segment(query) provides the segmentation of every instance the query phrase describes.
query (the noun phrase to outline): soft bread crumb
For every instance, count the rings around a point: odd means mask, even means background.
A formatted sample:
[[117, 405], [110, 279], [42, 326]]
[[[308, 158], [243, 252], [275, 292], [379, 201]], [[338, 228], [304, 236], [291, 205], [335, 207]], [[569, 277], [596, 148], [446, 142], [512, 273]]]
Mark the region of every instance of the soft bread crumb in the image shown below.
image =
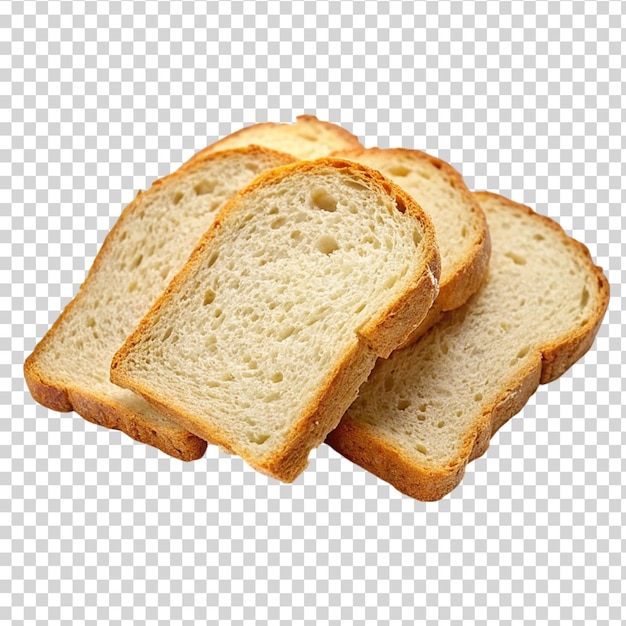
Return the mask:
[[[259, 179], [227, 206], [194, 254], [154, 309], [113, 360], [112, 380], [143, 394], [193, 432], [225, 446], [262, 471], [282, 480], [292, 480], [305, 467], [309, 449], [320, 444], [353, 400], [379, 354], [387, 354], [426, 313], [435, 295], [439, 262], [432, 226], [413, 200], [375, 172], [346, 161], [327, 159], [280, 169]], [[417, 245], [413, 231], [421, 230]], [[397, 199], [405, 211], [397, 210]]]

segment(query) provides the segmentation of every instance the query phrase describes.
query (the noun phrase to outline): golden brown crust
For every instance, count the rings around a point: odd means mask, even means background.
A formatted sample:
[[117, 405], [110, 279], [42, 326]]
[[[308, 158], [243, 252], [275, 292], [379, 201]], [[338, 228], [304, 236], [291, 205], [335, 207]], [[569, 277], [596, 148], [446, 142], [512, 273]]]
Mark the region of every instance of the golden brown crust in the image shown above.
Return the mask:
[[[26, 383], [34, 399], [39, 403], [53, 410], [64, 412], [75, 411], [88, 421], [113, 429], [121, 430], [134, 439], [153, 446], [174, 457], [187, 461], [202, 457], [206, 449], [206, 442], [180, 428], [177, 424], [159, 424], [156, 429], [154, 422], [107, 398], [98, 396], [85, 389], [69, 386], [53, 379], [53, 375], [42, 370], [38, 364], [39, 356], [54, 339], [61, 324], [83, 300], [82, 292], [88, 289], [93, 277], [99, 270], [103, 259], [114, 252], [118, 232], [127, 221], [133, 218], [139, 199], [143, 194], [140, 190], [135, 198], [122, 212], [116, 223], [106, 237], [77, 295], [65, 308], [62, 313], [25, 361], [24, 372]], [[228, 158], [234, 153], [260, 156], [269, 154], [280, 155], [285, 164], [295, 161], [290, 155], [255, 146], [248, 147], [208, 154], [192, 163], [186, 163], [175, 172], [154, 182], [152, 189], [173, 181], [202, 166], [209, 160], [219, 161]]]
[[[325, 436], [339, 421], [345, 410], [356, 397], [360, 384], [365, 381], [375, 362], [377, 355], [389, 354], [408, 334], [419, 320], [425, 316], [436, 294], [439, 271], [439, 259], [432, 224], [414, 201], [400, 189], [377, 172], [359, 164], [336, 158], [324, 158], [314, 161], [305, 161], [268, 171], [231, 199], [223, 208], [182, 269], [111, 361], [111, 382], [136, 391], [160, 411], [202, 438], [238, 454], [259, 471], [286, 482], [292, 482], [306, 467], [310, 450], [321, 444]], [[374, 182], [395, 198], [399, 209], [413, 215], [422, 225], [424, 258], [421, 271], [417, 273], [410, 288], [391, 305], [384, 314], [391, 316], [398, 328], [393, 328], [382, 314], [360, 330], [353, 349], [346, 353], [328, 376], [317, 396], [305, 410], [294, 427], [291, 435], [280, 450], [261, 462], [249, 458], [244, 451], [234, 449], [221, 432], [179, 407], [170, 406], [156, 391], [132, 380], [125, 371], [124, 363], [131, 350], [142, 338], [163, 306], [171, 299], [190, 274], [230, 215], [238, 211], [241, 197], [263, 187], [277, 182], [295, 171], [307, 173], [328, 167], [346, 169], [369, 184]]]
[[418, 162], [425, 161], [445, 173], [451, 185], [463, 198], [466, 205], [472, 209], [467, 214], [468, 222], [475, 236], [468, 254], [451, 268], [445, 268], [448, 276], [440, 280], [439, 293], [428, 315], [403, 343], [401, 347], [411, 345], [431, 327], [440, 320], [443, 313], [460, 307], [479, 289], [486, 275], [491, 251], [491, 244], [486, 217], [472, 193], [467, 187], [461, 173], [444, 161], [422, 151], [403, 148], [392, 148], [386, 149], [373, 147], [338, 151], [332, 155], [358, 161], [359, 157], [369, 154], [379, 155], [391, 161], [395, 158], [400, 159], [408, 159]]
[[206, 442], [181, 428], [176, 423], [155, 425], [154, 422], [118, 403], [74, 387], [60, 387], [56, 384], [46, 381], [45, 377], [38, 369], [31, 354], [25, 362], [25, 378], [29, 389], [35, 401], [50, 409], [61, 412], [74, 411], [90, 422], [111, 429], [120, 430], [135, 440], [155, 447], [169, 455], [184, 461], [190, 461], [201, 458], [204, 454], [207, 446]]
[[564, 334], [557, 339], [537, 348], [536, 358], [522, 370], [516, 373], [502, 389], [493, 405], [478, 416], [472, 428], [467, 434], [456, 457], [446, 467], [434, 468], [419, 464], [387, 441], [375, 436], [347, 412], [337, 428], [327, 437], [326, 442], [342, 455], [372, 472], [404, 493], [419, 500], [430, 501], [441, 499], [459, 484], [464, 474], [467, 463], [481, 456], [487, 450], [491, 438], [500, 427], [521, 410], [540, 384], [554, 380], [572, 366], [592, 345], [609, 302], [609, 284], [601, 269], [594, 265], [588, 250], [583, 244], [569, 237], [557, 223], [525, 206], [488, 192], [476, 192], [478, 201], [492, 198], [515, 211], [521, 211], [542, 222], [554, 231], [565, 244], [575, 249], [597, 280], [598, 306], [592, 317], [582, 326]]
[[[358, 138], [342, 127], [329, 122], [323, 121], [312, 115], [302, 115], [297, 116], [295, 124], [310, 127], [313, 132], [318, 132], [322, 127], [335, 136], [344, 143], [346, 149], [358, 149], [363, 147]], [[256, 131], [260, 128], [268, 129], [289, 126], [291, 125], [287, 123], [263, 122], [244, 127], [217, 141], [203, 149], [191, 157], [188, 163], [193, 163], [207, 155], [222, 150], [224, 145], [228, 143], [233, 138], [244, 137], [252, 131]]]

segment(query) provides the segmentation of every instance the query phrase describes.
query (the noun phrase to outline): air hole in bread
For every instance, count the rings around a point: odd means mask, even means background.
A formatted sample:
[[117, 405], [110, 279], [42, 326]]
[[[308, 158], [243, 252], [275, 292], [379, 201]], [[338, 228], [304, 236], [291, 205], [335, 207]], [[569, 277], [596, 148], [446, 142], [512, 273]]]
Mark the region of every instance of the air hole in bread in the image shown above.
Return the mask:
[[286, 218], [284, 217], [279, 217], [270, 224], [270, 228], [275, 230], [283, 226], [286, 222]]
[[346, 180], [345, 183], [348, 186], [360, 191], [368, 190], [367, 186], [355, 180]]
[[215, 299], [215, 293], [212, 289], [208, 288], [205, 292], [203, 300], [203, 305], [206, 306], [212, 303]]
[[399, 277], [395, 276], [390, 276], [384, 283], [384, 287], [388, 289], [391, 289], [396, 283]]
[[[273, 206], [268, 212], [268, 215], [275, 215], [279, 213], [279, 210], [277, 206]], [[252, 218], [252, 213], [251, 216]]]
[[204, 179], [197, 183], [194, 187], [195, 193], [199, 196], [208, 194], [213, 192], [216, 186], [216, 181], [212, 180]]
[[163, 341], [167, 340], [172, 334], [173, 330], [173, 327], [168, 327], [170, 328], [167, 328], [162, 338]]
[[438, 428], [443, 428], [445, 424], [445, 422], [443, 421], [439, 421], [437, 425]]
[[143, 255], [142, 254], [138, 254], [135, 258], [131, 264], [130, 269], [136, 269], [141, 263], [143, 259]]
[[339, 246], [335, 238], [330, 235], [324, 235], [319, 238], [316, 244], [317, 249], [324, 254], [329, 255], [339, 249]]
[[589, 292], [586, 287], [584, 287], [582, 292], [581, 299], [581, 307], [585, 307], [587, 304], [589, 300]]
[[413, 232], [413, 240], [415, 245], [417, 246], [421, 243], [422, 239], [422, 235], [420, 231], [418, 229], [414, 229]]
[[385, 391], [389, 391], [393, 388], [394, 384], [394, 379], [392, 375], [387, 375], [385, 378], [384, 383], [384, 387]]
[[298, 242], [302, 240], [302, 235], [301, 231], [296, 231], [298, 230], [291, 232], [290, 238], [295, 241], [299, 241]]
[[398, 199], [396, 199], [396, 207], [398, 211], [404, 214], [406, 211], [406, 206], [402, 200]]
[[363, 242], [367, 244], [372, 244], [375, 249], [379, 249], [380, 247], [380, 242], [371, 235], [367, 235], [367, 236], [363, 238]]
[[538, 241], [544, 241], [545, 239], [546, 238], [542, 235], [538, 233], [536, 234], [535, 234], [533, 238]]
[[90, 328], [94, 327], [96, 323], [94, 318], [90, 316], [87, 321], [87, 326]]
[[474, 396], [474, 401], [478, 402], [482, 400], [483, 398], [483, 394], [481, 393], [476, 393]]
[[403, 177], [407, 176], [410, 172], [410, 169], [406, 167], [401, 165], [396, 165], [398, 166], [393, 166], [387, 169], [388, 173], [394, 176]]
[[505, 256], [509, 258], [517, 265], [526, 265], [526, 259], [520, 255], [514, 252], [510, 251], [506, 253], [505, 252]]
[[284, 328], [283, 328], [279, 334], [278, 337], [278, 341], [281, 342], [285, 340], [292, 335], [295, 331], [296, 330], [294, 326], [288, 326]]
[[335, 212], [337, 208], [337, 200], [327, 190], [321, 187], [316, 187], [310, 191], [310, 196], [312, 201], [315, 206], [320, 209], [329, 212]]
[[173, 199], [173, 203], [174, 205], [178, 205], [184, 196], [185, 195], [181, 192], [177, 192], [174, 196]]
[[280, 392], [276, 391], [271, 393], [267, 395], [263, 398], [263, 402], [268, 403], [273, 402], [279, 399], [281, 395]]
[[277, 372], [271, 376], [271, 381], [275, 383], [277, 383], [283, 381], [283, 376], [282, 372]]
[[461, 236], [466, 238], [468, 230], [466, 225], [463, 225], [461, 232]]
[[520, 349], [517, 354], [517, 358], [519, 359], [523, 358], [528, 354], [530, 350], [530, 346], [527, 345]]
[[306, 326], [311, 326], [321, 320], [321, 316], [319, 315], [315, 315], [311, 317], [306, 321]]
[[220, 254], [216, 251], [212, 253], [207, 261], [207, 267], [209, 268], [213, 266], [217, 260], [219, 255]]
[[258, 445], [262, 445], [264, 443], [268, 440], [270, 436], [266, 434], [257, 434], [249, 432], [248, 435], [250, 442]]
[[421, 454], [426, 455], [428, 454], [427, 450], [425, 446], [421, 444], [417, 444], [416, 446], [416, 450], [421, 453]]
[[397, 409], [402, 411], [407, 409], [410, 406], [411, 402], [405, 399], [399, 399], [397, 403]]
[[357, 314], [362, 312], [366, 306], [366, 303], [362, 303], [355, 309], [354, 313]]

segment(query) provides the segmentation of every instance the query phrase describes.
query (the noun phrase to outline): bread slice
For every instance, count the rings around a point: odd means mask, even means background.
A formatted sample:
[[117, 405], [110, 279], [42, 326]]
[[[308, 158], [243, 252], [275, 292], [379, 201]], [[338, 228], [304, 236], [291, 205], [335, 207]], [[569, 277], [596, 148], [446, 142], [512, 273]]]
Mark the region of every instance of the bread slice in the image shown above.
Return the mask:
[[427, 317], [408, 339], [406, 344], [413, 343], [440, 319], [443, 312], [457, 308], [466, 302], [479, 288], [487, 270], [490, 252], [489, 232], [484, 214], [475, 198], [466, 185], [460, 173], [447, 163], [421, 151], [406, 149], [388, 149], [373, 148], [357, 150], [342, 151], [335, 154], [378, 170], [408, 192], [429, 215], [434, 225], [440, 251], [442, 265], [438, 296]]
[[304, 160], [316, 159], [330, 155], [333, 151], [363, 148], [358, 138], [341, 127], [329, 122], [321, 121], [311, 115], [302, 115], [297, 117], [295, 124], [265, 122], [246, 127], [212, 144], [195, 155], [187, 162], [192, 162], [196, 159], [217, 151], [255, 144], [286, 152]]
[[498, 195], [482, 193], [475, 195], [488, 216], [493, 247], [487, 282], [465, 306], [449, 313], [416, 344], [394, 353], [389, 360], [381, 360], [336, 430], [326, 440], [341, 454], [394, 485], [399, 491], [421, 500], [439, 500], [460, 482], [468, 462], [484, 454], [494, 433], [510, 418], [519, 412], [540, 383], [548, 383], [562, 374], [591, 347], [609, 301], [609, 286], [603, 272], [593, 264], [587, 248], [567, 236], [555, 222]]
[[183, 265], [196, 244], [213, 221], [218, 210], [239, 188], [248, 184], [262, 171], [294, 161], [291, 156], [257, 147], [252, 147], [209, 155], [156, 182], [127, 206], [105, 240], [81, 289], [25, 362], [25, 378], [35, 400], [56, 411], [75, 411], [91, 422], [121, 430], [135, 439], [150, 444], [175, 457], [188, 461], [203, 455], [206, 443], [156, 412], [139, 396], [108, 381], [111, 358], [163, 291], [172, 277]]
[[308, 160], [267, 173], [229, 202], [179, 275], [113, 359], [111, 374], [113, 382], [142, 394], [150, 403], [198, 436], [244, 458], [253, 467], [284, 482], [293, 481], [306, 466], [310, 450], [322, 443], [327, 433], [335, 427], [373, 367], [377, 356], [388, 356], [426, 314], [436, 295], [439, 261], [432, 225], [421, 209], [407, 194], [372, 170], [342, 159]]

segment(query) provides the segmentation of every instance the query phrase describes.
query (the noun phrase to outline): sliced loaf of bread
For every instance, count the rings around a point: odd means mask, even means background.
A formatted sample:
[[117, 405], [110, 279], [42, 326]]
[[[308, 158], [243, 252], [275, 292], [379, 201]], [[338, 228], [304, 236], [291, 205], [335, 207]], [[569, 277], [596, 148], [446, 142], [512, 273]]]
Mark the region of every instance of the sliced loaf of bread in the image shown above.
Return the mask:
[[289, 153], [300, 159], [305, 160], [315, 159], [330, 155], [333, 151], [356, 149], [362, 148], [359, 139], [343, 128], [332, 123], [318, 120], [314, 115], [302, 115], [297, 117], [294, 124], [265, 122], [245, 127], [212, 144], [194, 155], [189, 162], [193, 161], [208, 153], [254, 144]]
[[457, 308], [466, 302], [482, 283], [487, 269], [490, 252], [489, 232], [484, 214], [475, 198], [466, 185], [460, 173], [447, 163], [421, 151], [406, 149], [388, 149], [372, 148], [337, 152], [338, 156], [356, 161], [379, 171], [392, 180], [412, 196], [430, 217], [435, 228], [442, 264], [439, 295], [425, 320], [412, 334], [406, 343], [412, 343], [435, 323], [439, 320], [443, 312]]
[[439, 500], [461, 482], [467, 463], [485, 452], [492, 436], [510, 417], [519, 412], [540, 383], [548, 383], [562, 374], [591, 347], [609, 301], [609, 286], [603, 272], [593, 264], [587, 248], [567, 235], [555, 222], [500, 196], [484, 193], [475, 195], [488, 217], [493, 246], [490, 267], [485, 284], [463, 307], [449, 313], [414, 345], [394, 353], [389, 360], [380, 360], [367, 383], [362, 386], [359, 397], [326, 441], [338, 452], [387, 481], [404, 493], [421, 500]]
[[283, 481], [293, 481], [306, 466], [310, 450], [323, 442], [326, 434], [336, 426], [379, 356], [386, 356], [403, 341], [426, 314], [436, 296], [439, 261], [432, 224], [412, 198], [376, 172], [355, 163], [337, 159], [322, 159], [279, 168], [262, 176], [228, 203], [178, 276], [112, 360], [111, 377], [113, 382], [143, 395], [156, 408], [202, 438], [244, 458], [253, 468]]
[[135, 439], [152, 445], [173, 456], [186, 460], [201, 457], [206, 448], [205, 442], [158, 413], [139, 396], [110, 383], [109, 372], [112, 357], [185, 262], [203, 234], [212, 223], [219, 208], [240, 188], [247, 185], [262, 171], [295, 161], [288, 155], [257, 147], [252, 147], [208, 155], [156, 182], [127, 206], [105, 240], [81, 289], [25, 362], [25, 378], [35, 400], [56, 411], [75, 411], [91, 422], [121, 430]]

